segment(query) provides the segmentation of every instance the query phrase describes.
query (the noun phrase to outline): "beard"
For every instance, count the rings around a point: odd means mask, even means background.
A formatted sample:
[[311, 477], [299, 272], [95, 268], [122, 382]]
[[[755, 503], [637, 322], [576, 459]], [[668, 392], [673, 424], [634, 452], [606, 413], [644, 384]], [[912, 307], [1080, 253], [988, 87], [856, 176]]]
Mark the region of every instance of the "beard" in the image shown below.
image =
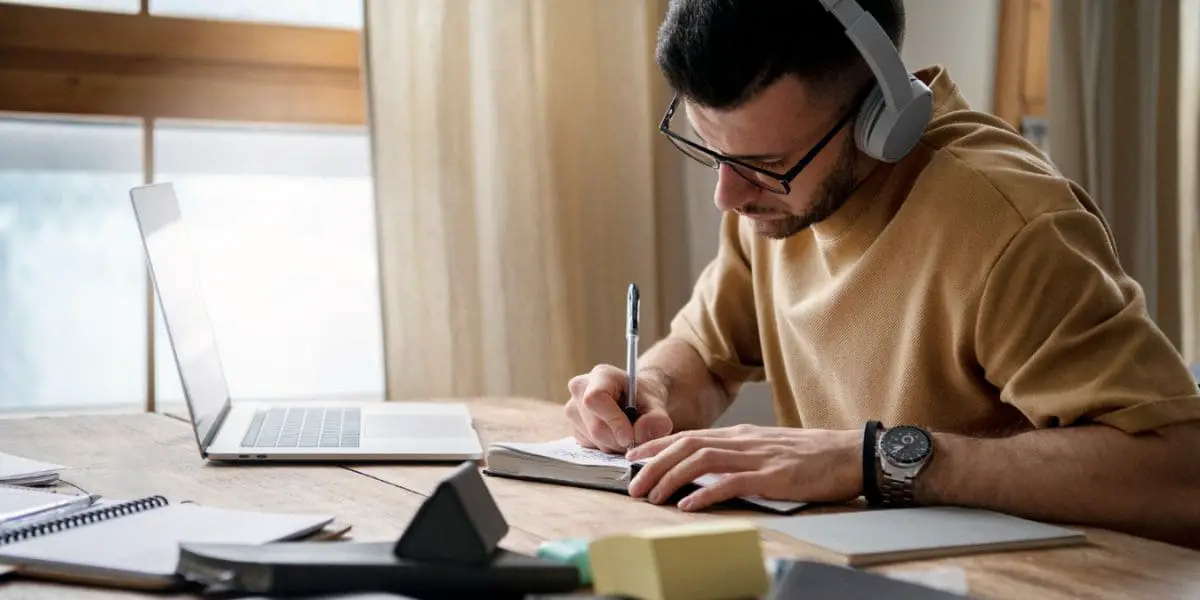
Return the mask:
[[[802, 214], [789, 215], [779, 218], [766, 221], [754, 221], [753, 225], [757, 234], [770, 239], [785, 239], [829, 218], [846, 203], [859, 184], [855, 172], [857, 154], [853, 138], [847, 137], [848, 142], [831, 171], [817, 187], [812, 205]], [[757, 212], [770, 212], [747, 205], [741, 212], [745, 214], [753, 214]]]

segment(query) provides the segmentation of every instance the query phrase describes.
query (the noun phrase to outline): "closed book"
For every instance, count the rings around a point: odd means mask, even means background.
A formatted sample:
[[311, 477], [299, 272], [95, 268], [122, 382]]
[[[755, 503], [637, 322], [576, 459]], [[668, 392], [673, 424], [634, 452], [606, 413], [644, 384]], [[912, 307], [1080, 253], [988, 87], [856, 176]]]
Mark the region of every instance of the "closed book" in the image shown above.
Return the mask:
[[1084, 532], [986, 510], [949, 506], [928, 507], [885, 509], [767, 519], [760, 522], [764, 530], [783, 534], [804, 545], [827, 561], [856, 567], [896, 562], [1015, 550], [1026, 550], [1086, 544]]
[[476, 562], [438, 560], [416, 561], [395, 556], [395, 542], [349, 542], [330, 544], [285, 542], [258, 546], [242, 544], [182, 544], [177, 571], [184, 579], [204, 587], [207, 593], [294, 595], [364, 592], [388, 592], [423, 598], [462, 598], [466, 597], [523, 598], [527, 594], [569, 592], [581, 587], [579, 572], [574, 566], [500, 549], [488, 559]]

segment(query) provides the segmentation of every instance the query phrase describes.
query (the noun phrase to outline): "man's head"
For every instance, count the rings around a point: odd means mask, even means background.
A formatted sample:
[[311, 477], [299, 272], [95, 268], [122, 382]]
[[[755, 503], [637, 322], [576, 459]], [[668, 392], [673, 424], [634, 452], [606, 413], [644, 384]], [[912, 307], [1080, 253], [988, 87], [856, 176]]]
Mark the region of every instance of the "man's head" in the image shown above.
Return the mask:
[[[759, 234], [784, 239], [830, 216], [845, 202], [870, 164], [856, 149], [852, 131], [861, 91], [874, 82], [871, 72], [838, 21], [816, 0], [673, 0], [659, 32], [656, 62], [679, 97], [678, 110], [669, 123], [670, 130], [723, 157], [739, 160], [742, 166], [721, 162], [715, 200], [718, 207], [754, 219]], [[857, 0], [872, 15], [899, 49], [903, 37], [904, 13], [901, 0]], [[804, 160], [808, 161], [785, 189], [777, 179], [756, 169], [782, 175]], [[711, 163], [713, 158], [676, 141], [676, 145], [692, 156]]]

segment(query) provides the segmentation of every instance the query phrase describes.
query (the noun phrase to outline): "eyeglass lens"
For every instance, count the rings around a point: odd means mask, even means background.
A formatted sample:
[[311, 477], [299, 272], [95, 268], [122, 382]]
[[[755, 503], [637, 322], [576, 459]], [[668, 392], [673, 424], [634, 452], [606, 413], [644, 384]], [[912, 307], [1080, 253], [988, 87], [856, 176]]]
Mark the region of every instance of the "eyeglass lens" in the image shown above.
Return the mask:
[[786, 194], [788, 191], [779, 179], [732, 162], [723, 161], [688, 144], [668, 135], [668, 139], [683, 153], [700, 163], [710, 168], [716, 169], [724, 162], [743, 179], [774, 193]]

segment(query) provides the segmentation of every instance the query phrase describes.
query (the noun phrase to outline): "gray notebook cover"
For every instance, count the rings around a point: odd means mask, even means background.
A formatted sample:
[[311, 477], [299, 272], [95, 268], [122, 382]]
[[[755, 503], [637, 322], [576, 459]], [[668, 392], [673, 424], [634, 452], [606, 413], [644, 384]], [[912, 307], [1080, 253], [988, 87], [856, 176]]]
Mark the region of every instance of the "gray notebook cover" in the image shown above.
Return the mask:
[[858, 565], [1009, 549], [1022, 549], [1083, 543], [1086, 538], [1081, 532], [990, 511], [956, 507], [923, 507], [919, 508], [883, 509], [845, 513], [764, 519], [759, 522], [766, 529], [777, 531], [805, 543], [838, 554], [848, 563]]

